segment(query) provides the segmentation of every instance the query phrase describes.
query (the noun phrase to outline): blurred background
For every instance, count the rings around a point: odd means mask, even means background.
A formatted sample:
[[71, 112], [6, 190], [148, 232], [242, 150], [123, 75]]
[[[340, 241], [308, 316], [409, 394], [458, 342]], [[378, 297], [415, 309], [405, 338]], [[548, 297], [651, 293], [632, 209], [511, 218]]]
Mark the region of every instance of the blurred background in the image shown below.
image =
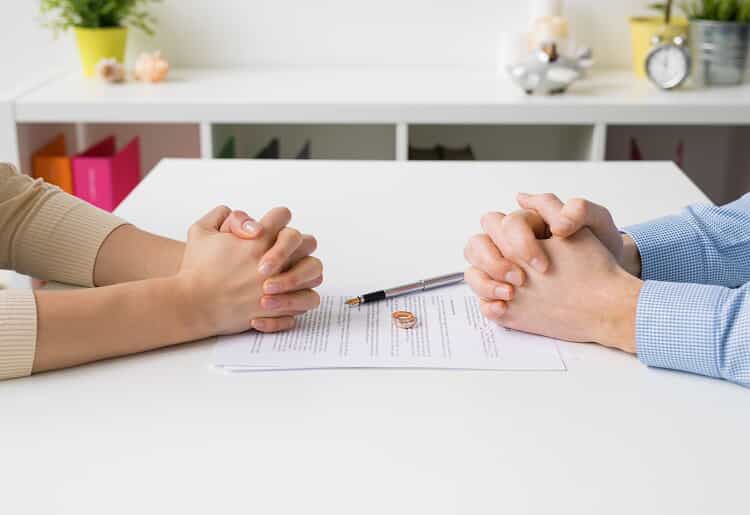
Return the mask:
[[[2, 0], [0, 46], [0, 158], [16, 163], [23, 172], [43, 178], [110, 210], [164, 157], [423, 160], [662, 160], [675, 161], [716, 204], [730, 201], [750, 189], [750, 89], [746, 84], [750, 0], [691, 0], [689, 11], [679, 8], [685, 3], [668, 1], [655, 5], [647, 0], [533, 0], [524, 2], [489, 0], [273, 0]], [[94, 189], [75, 168], [92, 155], [129, 162], [124, 189], [103, 202], [89, 197]]]
[[[138, 31], [131, 31], [127, 58], [132, 62], [141, 50], [160, 48], [176, 67], [278, 65], [333, 65], [352, 66], [375, 65], [465, 65], [495, 69], [498, 33], [527, 26], [531, 2], [502, 0], [315, 0], [163, 0], [151, 8], [159, 23], [153, 39]], [[36, 0], [2, 0], [2, 17], [5, 21], [0, 56], [4, 68], [0, 80], [0, 89], [18, 79], [36, 74], [40, 67], [77, 65], [74, 36], [69, 32], [56, 41], [51, 31], [38, 24], [39, 4]], [[647, 0], [566, 0], [565, 14], [577, 39], [596, 49], [598, 67], [627, 67], [630, 59], [628, 18], [636, 14], [649, 14]]]

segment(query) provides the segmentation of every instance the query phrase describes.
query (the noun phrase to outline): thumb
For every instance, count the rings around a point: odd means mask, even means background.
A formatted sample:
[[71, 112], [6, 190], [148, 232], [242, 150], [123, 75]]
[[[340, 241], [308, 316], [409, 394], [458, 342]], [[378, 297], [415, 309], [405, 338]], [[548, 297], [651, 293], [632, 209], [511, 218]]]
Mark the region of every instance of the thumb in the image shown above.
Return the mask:
[[229, 216], [225, 219], [220, 228], [219, 231], [223, 233], [230, 233], [242, 239], [255, 239], [261, 236], [263, 232], [263, 226], [252, 218], [245, 212], [240, 210], [236, 210], [231, 212]]
[[210, 232], [214, 232], [218, 231], [231, 212], [229, 208], [225, 206], [218, 206], [205, 215], [194, 224], [194, 226]]
[[586, 200], [578, 198], [574, 198], [569, 200], [563, 207], [561, 211], [562, 215], [571, 220], [577, 225], [588, 226], [597, 238], [611, 251], [616, 254], [615, 249], [622, 247], [622, 238], [609, 210], [602, 206]]
[[541, 216], [549, 227], [551, 233], [557, 236], [563, 237], [567, 237], [578, 231], [583, 225], [583, 221], [579, 220], [577, 221], [566, 217], [563, 208], [563, 204], [558, 197], [552, 194], [543, 194], [531, 195], [520, 192], [517, 196], [517, 202], [522, 208], [535, 211]]

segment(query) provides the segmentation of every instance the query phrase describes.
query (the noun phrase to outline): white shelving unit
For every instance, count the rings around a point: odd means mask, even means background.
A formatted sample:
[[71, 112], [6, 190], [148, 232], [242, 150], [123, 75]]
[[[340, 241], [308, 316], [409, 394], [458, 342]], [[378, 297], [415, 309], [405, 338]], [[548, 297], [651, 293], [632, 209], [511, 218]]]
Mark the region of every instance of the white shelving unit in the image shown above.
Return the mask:
[[0, 135], [10, 133], [11, 149], [3, 151], [28, 171], [31, 152], [59, 131], [67, 133], [72, 152], [83, 148], [101, 135], [113, 133], [122, 138], [141, 135], [145, 171], [163, 157], [213, 157], [228, 136], [234, 135], [239, 157], [250, 157], [273, 137], [280, 137], [283, 157], [293, 157], [305, 140], [312, 140], [312, 158], [407, 160], [409, 144], [424, 147], [440, 143], [449, 146], [471, 145], [478, 160], [585, 160], [628, 159], [630, 140], [636, 138], [647, 160], [674, 159], [674, 145], [683, 141], [686, 171], [716, 202], [727, 200], [750, 188], [750, 157], [744, 144], [750, 125], [750, 86], [719, 89], [660, 92], [624, 71], [594, 71], [591, 78], [575, 85], [567, 94], [553, 97], [527, 97], [504, 77], [487, 72], [459, 69], [330, 69], [225, 69], [175, 70], [165, 84], [151, 85], [136, 83], [110, 85], [83, 79], [77, 72], [48, 80], [0, 102]]

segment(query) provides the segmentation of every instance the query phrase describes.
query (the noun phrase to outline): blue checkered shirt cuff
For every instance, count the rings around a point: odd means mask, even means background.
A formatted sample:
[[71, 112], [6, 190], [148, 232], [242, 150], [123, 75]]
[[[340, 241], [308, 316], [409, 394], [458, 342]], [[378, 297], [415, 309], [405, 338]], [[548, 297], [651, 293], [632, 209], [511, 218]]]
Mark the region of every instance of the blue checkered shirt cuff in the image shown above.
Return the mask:
[[706, 271], [706, 261], [704, 251], [695, 243], [700, 241], [700, 234], [687, 218], [683, 216], [668, 216], [649, 222], [628, 227], [622, 230], [634, 240], [641, 256], [641, 278], [645, 280], [654, 280], [675, 282], [705, 283], [704, 278]]
[[655, 281], [645, 281], [638, 300], [636, 326], [637, 353], [640, 360], [649, 366], [680, 370], [716, 377], [720, 376], [717, 335], [721, 306], [728, 289], [722, 287], [693, 284], [683, 284]]

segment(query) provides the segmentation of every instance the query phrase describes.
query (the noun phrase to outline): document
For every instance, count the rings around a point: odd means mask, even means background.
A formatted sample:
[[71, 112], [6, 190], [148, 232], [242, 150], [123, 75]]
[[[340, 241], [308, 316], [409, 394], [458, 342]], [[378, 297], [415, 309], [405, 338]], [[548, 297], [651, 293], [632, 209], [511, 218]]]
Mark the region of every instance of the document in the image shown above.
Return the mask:
[[[427, 368], [495, 370], [566, 370], [555, 340], [504, 329], [486, 320], [480, 313], [477, 298], [464, 284], [352, 307], [344, 305], [346, 297], [322, 296], [320, 307], [298, 318], [297, 327], [289, 332], [270, 334], [252, 332], [219, 338], [214, 351], [215, 366], [231, 371], [330, 368]], [[392, 313], [399, 310], [408, 310], [417, 316], [417, 324], [413, 329], [402, 329], [393, 324]]]

